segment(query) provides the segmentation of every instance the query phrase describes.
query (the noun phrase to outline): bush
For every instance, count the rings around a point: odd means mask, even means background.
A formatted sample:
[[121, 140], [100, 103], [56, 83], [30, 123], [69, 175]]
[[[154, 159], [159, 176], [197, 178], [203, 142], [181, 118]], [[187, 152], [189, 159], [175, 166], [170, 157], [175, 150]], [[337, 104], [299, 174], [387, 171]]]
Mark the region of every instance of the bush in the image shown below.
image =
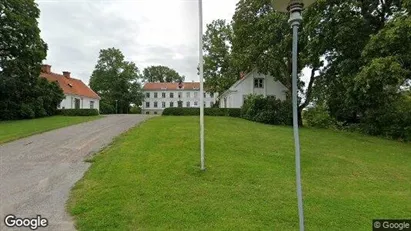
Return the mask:
[[330, 115], [326, 107], [322, 105], [318, 105], [318, 106], [311, 108], [306, 111], [303, 112], [303, 118], [307, 125], [311, 127], [324, 128], [328, 128], [335, 127], [336, 125], [336, 121]]
[[136, 106], [132, 106], [134, 107], [131, 107], [129, 111], [131, 115], [132, 114], [141, 114], [141, 110], [142, 111], [140, 107]]
[[264, 97], [260, 95], [251, 95], [247, 97], [247, 98], [241, 109], [241, 117], [249, 120], [263, 123], [267, 124], [278, 125], [292, 125], [292, 106], [290, 101], [282, 101], [273, 97]]
[[[240, 117], [241, 113], [241, 109], [233, 108], [205, 108], [204, 111], [204, 115], [207, 116], [223, 116]], [[166, 116], [170, 115], [175, 116], [196, 116], [200, 114], [200, 109], [198, 108], [167, 108], [163, 111], [162, 115]]]
[[94, 116], [99, 115], [99, 111], [96, 109], [59, 109], [61, 110], [57, 110], [57, 115], [70, 116]]
[[368, 110], [362, 119], [360, 125], [362, 132], [371, 135], [382, 136], [388, 138], [406, 141], [411, 141], [411, 102], [404, 99], [400, 99], [399, 101], [387, 107], [372, 110]]
[[103, 114], [112, 114], [116, 113], [115, 108], [116, 107], [111, 104], [107, 103], [105, 100], [101, 100], [100, 103], [100, 113]]

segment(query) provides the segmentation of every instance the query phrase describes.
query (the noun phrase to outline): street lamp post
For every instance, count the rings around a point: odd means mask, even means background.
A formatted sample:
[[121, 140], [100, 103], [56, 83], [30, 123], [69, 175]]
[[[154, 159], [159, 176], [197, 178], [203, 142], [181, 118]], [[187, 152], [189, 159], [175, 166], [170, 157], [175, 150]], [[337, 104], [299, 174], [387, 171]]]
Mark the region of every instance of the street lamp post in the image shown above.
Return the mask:
[[272, 0], [273, 6], [275, 10], [282, 12], [290, 12], [290, 17], [289, 22], [291, 25], [293, 32], [292, 57], [292, 90], [293, 112], [293, 126], [295, 149], [295, 157], [296, 179], [298, 205], [299, 223], [300, 231], [304, 231], [304, 224], [303, 201], [301, 179], [300, 154], [299, 128], [298, 125], [298, 96], [297, 73], [298, 43], [298, 30], [302, 20], [302, 12], [303, 8], [308, 6], [315, 2], [315, 0]]
[[116, 114], [118, 114], [118, 108], [117, 104], [118, 100], [114, 100], [116, 101]]
[[204, 143], [204, 100], [203, 79], [203, 72], [204, 74], [203, 67], [203, 17], [202, 0], [198, 0], [199, 18], [199, 64], [200, 92], [200, 167], [203, 172], [205, 169], [205, 162]]

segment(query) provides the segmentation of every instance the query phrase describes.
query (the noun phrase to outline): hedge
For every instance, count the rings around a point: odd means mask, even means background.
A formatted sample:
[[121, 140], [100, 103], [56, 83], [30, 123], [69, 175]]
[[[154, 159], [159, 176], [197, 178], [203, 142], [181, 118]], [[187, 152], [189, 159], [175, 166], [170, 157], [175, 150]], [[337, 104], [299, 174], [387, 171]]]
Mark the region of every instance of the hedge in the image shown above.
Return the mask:
[[[240, 117], [241, 115], [241, 109], [237, 108], [204, 108], [204, 115], [209, 116], [221, 116]], [[200, 109], [198, 108], [167, 108], [163, 111], [162, 115], [167, 116], [195, 116], [200, 114]]]
[[56, 114], [58, 115], [69, 116], [94, 116], [99, 115], [99, 111], [96, 109], [59, 109]]

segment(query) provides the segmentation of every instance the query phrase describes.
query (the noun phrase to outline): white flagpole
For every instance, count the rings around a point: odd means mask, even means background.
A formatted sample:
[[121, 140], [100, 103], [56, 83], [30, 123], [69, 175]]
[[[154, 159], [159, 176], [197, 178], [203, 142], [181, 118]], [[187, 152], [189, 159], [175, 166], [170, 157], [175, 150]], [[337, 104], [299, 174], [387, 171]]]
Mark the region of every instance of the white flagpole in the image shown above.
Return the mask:
[[203, 17], [202, 0], [198, 0], [199, 14], [199, 58], [200, 80], [200, 138], [201, 160], [201, 170], [205, 171], [205, 164], [204, 143], [204, 100], [203, 79], [203, 28]]

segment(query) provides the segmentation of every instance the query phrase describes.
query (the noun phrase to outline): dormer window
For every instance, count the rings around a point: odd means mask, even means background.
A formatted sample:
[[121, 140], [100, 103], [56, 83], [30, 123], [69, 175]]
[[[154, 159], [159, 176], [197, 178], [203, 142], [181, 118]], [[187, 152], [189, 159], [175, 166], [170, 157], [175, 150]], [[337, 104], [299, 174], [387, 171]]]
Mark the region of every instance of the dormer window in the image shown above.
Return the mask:
[[68, 83], [68, 87], [69, 85], [72, 89], [73, 85], [70, 83]]
[[264, 88], [264, 79], [260, 78], [255, 78], [254, 81], [254, 88]]

